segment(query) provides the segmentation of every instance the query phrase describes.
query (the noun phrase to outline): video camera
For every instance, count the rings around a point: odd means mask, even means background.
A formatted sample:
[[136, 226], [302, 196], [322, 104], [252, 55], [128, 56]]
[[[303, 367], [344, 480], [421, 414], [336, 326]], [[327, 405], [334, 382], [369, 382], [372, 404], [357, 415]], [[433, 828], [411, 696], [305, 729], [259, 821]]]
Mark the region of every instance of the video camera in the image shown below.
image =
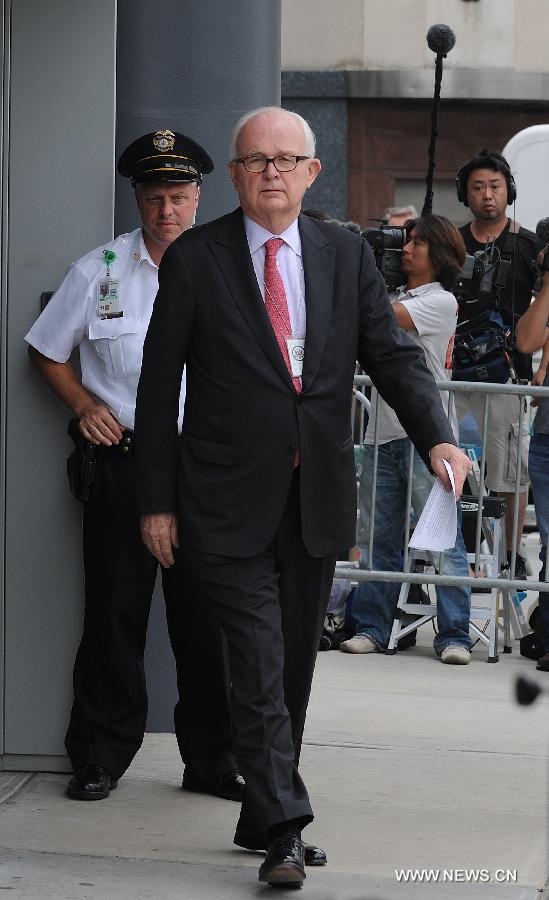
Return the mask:
[[501, 295], [506, 286], [508, 277], [511, 267], [511, 262], [502, 258], [499, 250], [495, 245], [495, 239], [488, 243], [485, 251], [478, 251], [474, 255], [466, 254], [464, 265], [461, 273], [456, 280], [453, 292], [463, 312], [462, 304], [480, 304], [471, 310], [471, 314], [489, 309], [497, 308], [500, 304]]
[[401, 264], [401, 256], [403, 248], [408, 239], [406, 230], [403, 228], [382, 224], [378, 227], [370, 227], [363, 230], [360, 234], [369, 244], [372, 249], [377, 267], [381, 273], [388, 291], [393, 291], [402, 284], [406, 282], [406, 276], [402, 273]]
[[457, 277], [453, 292], [458, 302], [462, 319], [456, 328], [453, 353], [453, 380], [504, 383], [509, 379], [516, 383], [515, 350], [511, 327], [505, 324], [498, 310], [511, 268], [511, 262], [503, 259], [493, 239], [484, 250], [471, 255], [467, 254], [461, 274]]

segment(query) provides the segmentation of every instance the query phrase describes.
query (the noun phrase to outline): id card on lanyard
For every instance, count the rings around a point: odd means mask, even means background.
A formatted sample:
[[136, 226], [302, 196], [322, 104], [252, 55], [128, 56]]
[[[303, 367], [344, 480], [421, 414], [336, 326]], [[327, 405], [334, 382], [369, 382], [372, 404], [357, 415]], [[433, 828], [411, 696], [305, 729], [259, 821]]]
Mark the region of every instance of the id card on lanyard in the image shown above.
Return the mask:
[[117, 258], [116, 253], [110, 249], [105, 249], [103, 252], [103, 261], [106, 268], [105, 277], [99, 280], [97, 285], [96, 304], [96, 314], [101, 319], [110, 319], [124, 316], [120, 304], [120, 298], [119, 291], [120, 281], [111, 277], [111, 269]]
[[119, 284], [119, 280], [106, 278], [98, 282], [97, 286], [96, 307], [96, 313], [99, 318], [106, 319], [121, 317], [123, 316], [123, 311], [120, 307]]

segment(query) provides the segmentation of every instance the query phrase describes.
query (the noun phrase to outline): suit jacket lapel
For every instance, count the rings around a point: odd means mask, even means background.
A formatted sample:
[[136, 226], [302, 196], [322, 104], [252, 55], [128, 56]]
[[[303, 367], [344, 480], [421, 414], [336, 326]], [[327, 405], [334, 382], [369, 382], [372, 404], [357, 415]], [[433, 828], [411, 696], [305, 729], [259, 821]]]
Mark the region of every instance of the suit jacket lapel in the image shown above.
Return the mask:
[[307, 317], [305, 355], [302, 382], [303, 390], [306, 391], [315, 377], [323, 353], [332, 312], [334, 267], [335, 263], [335, 249], [329, 238], [317, 227], [314, 221], [309, 216], [300, 215], [299, 220], [305, 281], [305, 290]]
[[234, 301], [255, 338], [274, 367], [292, 391], [293, 384], [273, 331], [257, 281], [247, 241], [241, 208], [237, 210], [225, 218], [215, 241], [210, 244], [211, 251], [219, 266]]

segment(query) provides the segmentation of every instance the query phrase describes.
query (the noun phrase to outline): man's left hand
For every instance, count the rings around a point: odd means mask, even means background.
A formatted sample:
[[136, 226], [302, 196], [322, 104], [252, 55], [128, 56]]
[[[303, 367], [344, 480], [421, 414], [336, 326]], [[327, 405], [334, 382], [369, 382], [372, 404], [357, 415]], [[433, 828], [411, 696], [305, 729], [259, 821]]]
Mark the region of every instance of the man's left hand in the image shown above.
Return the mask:
[[446, 460], [450, 465], [454, 475], [456, 499], [460, 498], [462, 492], [464, 481], [472, 467], [472, 464], [469, 458], [464, 452], [454, 445], [449, 443], [441, 443], [432, 447], [430, 455], [431, 466], [434, 474], [440, 478], [446, 490], [451, 491], [451, 485], [448, 473], [442, 460]]

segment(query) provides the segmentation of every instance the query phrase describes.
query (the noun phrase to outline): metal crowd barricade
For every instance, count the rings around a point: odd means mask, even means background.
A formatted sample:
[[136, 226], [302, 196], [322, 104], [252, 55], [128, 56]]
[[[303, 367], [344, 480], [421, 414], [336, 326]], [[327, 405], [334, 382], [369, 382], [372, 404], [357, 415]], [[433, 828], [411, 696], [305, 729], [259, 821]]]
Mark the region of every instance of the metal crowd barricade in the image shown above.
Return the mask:
[[[489, 384], [437, 381], [438, 390], [450, 392], [449, 404], [451, 413], [456, 393], [484, 395], [483, 421], [480, 428], [481, 452], [476, 479], [473, 473], [469, 478], [472, 496], [465, 499], [474, 506], [476, 518], [475, 552], [468, 554], [469, 563], [474, 564], [475, 576], [449, 576], [444, 574], [444, 554], [427, 554], [428, 562], [435, 563], [435, 572], [413, 572], [413, 565], [417, 558], [426, 558], [426, 551], [412, 551], [408, 549], [411, 526], [411, 488], [412, 456], [410, 462], [406, 508], [406, 523], [403, 547], [402, 570], [389, 572], [371, 569], [371, 563], [375, 530], [375, 508], [378, 455], [378, 416], [377, 409], [374, 430], [373, 480], [370, 501], [369, 543], [366, 569], [338, 564], [337, 576], [355, 581], [394, 581], [402, 583], [397, 612], [387, 652], [396, 652], [398, 639], [436, 617], [436, 602], [428, 604], [407, 603], [410, 584], [431, 585], [467, 585], [473, 590], [490, 589], [489, 603], [472, 605], [470, 626], [473, 633], [488, 646], [488, 662], [498, 661], [498, 631], [500, 611], [503, 617], [504, 651], [511, 652], [510, 635], [511, 626], [517, 639], [527, 633], [527, 625], [516, 595], [522, 589], [546, 591], [549, 569], [549, 553], [545, 564], [544, 581], [529, 579], [527, 583], [509, 576], [515, 570], [521, 476], [521, 443], [526, 404], [521, 402], [516, 440], [517, 460], [514, 488], [515, 501], [512, 528], [512, 556], [508, 568], [507, 561], [504, 504], [499, 500], [488, 496], [485, 487], [486, 438], [490, 399], [494, 394], [509, 394], [524, 398], [549, 398], [549, 388], [518, 384]], [[359, 430], [358, 447], [362, 448], [365, 414], [370, 411], [370, 403], [364, 392], [372, 382], [366, 375], [356, 375], [352, 422]], [[400, 619], [405, 612], [420, 617], [401, 628]], [[475, 622], [487, 618], [486, 630], [479, 629]], [[482, 566], [492, 574], [481, 574]], [[481, 551], [484, 542], [488, 552]]]

